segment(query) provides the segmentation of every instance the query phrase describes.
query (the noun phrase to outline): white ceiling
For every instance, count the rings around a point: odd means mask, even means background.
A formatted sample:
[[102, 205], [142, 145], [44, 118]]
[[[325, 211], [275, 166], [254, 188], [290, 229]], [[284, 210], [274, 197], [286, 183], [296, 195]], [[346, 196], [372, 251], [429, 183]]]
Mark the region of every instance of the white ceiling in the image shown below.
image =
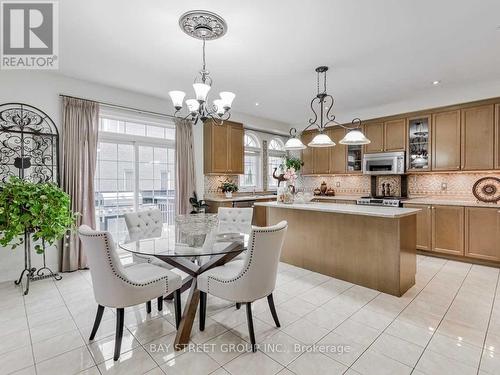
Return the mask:
[[[212, 99], [218, 91], [228, 90], [237, 93], [233, 108], [237, 111], [293, 124], [305, 123], [309, 117], [309, 102], [316, 93], [315, 66], [329, 65], [329, 91], [336, 99], [336, 113], [339, 119], [346, 120], [344, 116], [365, 108], [381, 106], [433, 90], [500, 80], [500, 1], [496, 0], [286, 0], [257, 0], [249, 1], [219, 0], [206, 1], [128, 0], [62, 0], [60, 4], [61, 41], [60, 68], [62, 74], [165, 98], [169, 90], [180, 89], [193, 96], [191, 84], [201, 64], [201, 41], [190, 38], [178, 28], [178, 17], [187, 10], [204, 9], [216, 12], [225, 18], [229, 26], [228, 33], [221, 39], [207, 43], [207, 65], [214, 80]], [[442, 80], [441, 86], [432, 87], [433, 80]]]

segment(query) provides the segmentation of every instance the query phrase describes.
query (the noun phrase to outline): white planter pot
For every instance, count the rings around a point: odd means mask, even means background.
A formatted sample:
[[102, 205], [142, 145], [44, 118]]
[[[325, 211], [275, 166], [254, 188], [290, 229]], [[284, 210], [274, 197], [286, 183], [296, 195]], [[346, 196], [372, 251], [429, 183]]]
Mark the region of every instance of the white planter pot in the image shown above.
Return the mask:
[[228, 198], [232, 198], [232, 192], [225, 192], [225, 197]]

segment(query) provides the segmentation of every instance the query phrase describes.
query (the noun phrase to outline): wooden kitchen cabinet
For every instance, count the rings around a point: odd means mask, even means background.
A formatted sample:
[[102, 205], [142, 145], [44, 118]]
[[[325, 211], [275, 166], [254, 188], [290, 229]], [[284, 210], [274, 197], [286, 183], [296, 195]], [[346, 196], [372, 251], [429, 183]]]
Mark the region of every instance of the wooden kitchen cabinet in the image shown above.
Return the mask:
[[329, 174], [341, 174], [346, 173], [347, 153], [347, 149], [346, 145], [340, 144], [339, 142], [345, 135], [345, 129], [339, 126], [329, 129], [327, 133], [330, 137], [336, 144], [336, 146], [329, 148]]
[[[301, 173], [305, 175], [314, 173], [314, 168], [313, 161], [314, 163], [313, 154], [313, 148], [309, 147], [302, 150], [302, 160], [304, 164], [301, 169]], [[301, 137], [303, 144], [307, 146], [309, 142], [311, 142], [315, 134], [316, 133], [310, 132], [304, 132]]]
[[406, 130], [406, 118], [392, 120], [384, 123], [384, 151], [388, 152], [399, 151], [405, 151]]
[[417, 249], [429, 251], [432, 250], [432, 205], [414, 204], [409, 204], [405, 203], [403, 207], [420, 209], [416, 216], [417, 220], [416, 226], [417, 228], [416, 245]]
[[500, 169], [500, 104], [496, 104], [495, 107], [495, 169]]
[[375, 153], [384, 151], [384, 123], [381, 122], [377, 123], [369, 123], [365, 124], [365, 135], [371, 142], [365, 146], [365, 153]]
[[465, 256], [490, 261], [500, 261], [500, 208], [469, 207], [465, 207]]
[[464, 207], [456, 206], [434, 205], [432, 207], [432, 251], [442, 253], [456, 255], [460, 256], [464, 255]]
[[434, 171], [445, 170], [460, 170], [461, 161], [460, 158], [460, 111], [458, 110], [443, 112], [433, 114], [432, 119], [432, 168]]
[[369, 123], [365, 125], [365, 134], [368, 139], [370, 139], [371, 143], [365, 146], [365, 153], [391, 152], [398, 151], [405, 151], [406, 139], [406, 118], [401, 118], [382, 122]]
[[494, 136], [495, 130], [494, 113], [495, 109], [493, 104], [468, 108], [461, 109], [461, 170], [482, 170], [494, 168], [494, 144], [495, 140]]
[[243, 143], [244, 135], [244, 130], [242, 124], [229, 123], [228, 126], [228, 158], [229, 172], [236, 174], [244, 174], [244, 147]]
[[[313, 147], [313, 170], [314, 174], [327, 174], [331, 173], [330, 170], [330, 151], [331, 147]], [[318, 134], [316, 131], [314, 134]]]
[[244, 130], [242, 124], [228, 121], [224, 121], [223, 125], [218, 125], [209, 119], [203, 126], [204, 136], [204, 174], [243, 174], [244, 158], [244, 149], [243, 144]]

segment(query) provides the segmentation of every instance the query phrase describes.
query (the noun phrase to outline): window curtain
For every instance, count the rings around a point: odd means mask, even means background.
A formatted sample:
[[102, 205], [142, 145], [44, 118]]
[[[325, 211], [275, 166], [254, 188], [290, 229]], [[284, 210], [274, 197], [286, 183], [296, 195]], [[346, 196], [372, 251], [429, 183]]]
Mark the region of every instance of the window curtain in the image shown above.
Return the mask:
[[191, 205], [188, 200], [196, 189], [195, 162], [194, 160], [193, 139], [192, 122], [188, 120], [177, 119], [175, 120], [176, 130], [175, 137], [176, 145], [175, 149], [176, 169], [176, 174], [175, 178], [176, 184], [176, 214], [188, 214], [191, 210]]
[[[92, 101], [63, 97], [63, 122], [61, 136], [62, 142], [61, 159], [61, 183], [63, 190], [71, 196], [72, 210], [80, 214], [77, 220], [77, 226], [84, 224], [96, 229], [95, 214], [94, 189], [94, 177], [96, 165], [97, 149], [99, 104]], [[67, 272], [87, 268], [87, 260], [75, 230], [64, 242], [61, 253], [61, 272]]]

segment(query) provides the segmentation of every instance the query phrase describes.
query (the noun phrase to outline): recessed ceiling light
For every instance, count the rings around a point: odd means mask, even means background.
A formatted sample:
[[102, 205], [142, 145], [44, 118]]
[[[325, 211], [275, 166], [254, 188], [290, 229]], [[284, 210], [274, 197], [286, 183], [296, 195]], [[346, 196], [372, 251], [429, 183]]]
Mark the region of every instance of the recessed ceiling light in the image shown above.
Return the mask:
[[431, 83], [436, 86], [440, 84], [442, 82], [440, 80], [436, 80]]
[[259, 106], [259, 102], [257, 102], [256, 101], [255, 106]]

